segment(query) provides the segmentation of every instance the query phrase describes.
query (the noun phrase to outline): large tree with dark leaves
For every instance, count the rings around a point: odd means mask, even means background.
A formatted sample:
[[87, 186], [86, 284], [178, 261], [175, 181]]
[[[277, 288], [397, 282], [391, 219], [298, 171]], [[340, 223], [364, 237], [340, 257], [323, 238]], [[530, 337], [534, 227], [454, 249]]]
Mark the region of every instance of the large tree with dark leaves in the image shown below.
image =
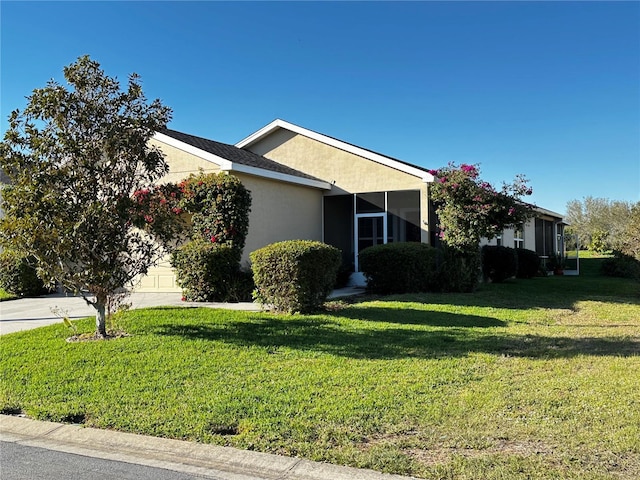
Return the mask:
[[44, 87], [33, 91], [24, 110], [11, 112], [10, 125], [0, 145], [0, 167], [11, 180], [2, 190], [5, 215], [0, 226], [0, 239], [4, 246], [33, 255], [36, 259], [39, 275], [47, 282], [57, 282], [65, 288], [78, 293], [96, 309], [96, 329], [99, 336], [106, 337], [105, 308], [112, 297], [131, 284], [171, 249], [180, 228], [178, 209], [172, 210], [172, 186], [156, 187], [157, 181], [168, 172], [168, 167], [160, 150], [149, 145], [149, 139], [170, 120], [171, 110], [157, 99], [148, 103], [136, 73], [129, 76], [127, 87], [122, 89], [117, 79], [106, 76], [98, 63], [85, 56], [63, 69], [68, 87], [52, 80]]

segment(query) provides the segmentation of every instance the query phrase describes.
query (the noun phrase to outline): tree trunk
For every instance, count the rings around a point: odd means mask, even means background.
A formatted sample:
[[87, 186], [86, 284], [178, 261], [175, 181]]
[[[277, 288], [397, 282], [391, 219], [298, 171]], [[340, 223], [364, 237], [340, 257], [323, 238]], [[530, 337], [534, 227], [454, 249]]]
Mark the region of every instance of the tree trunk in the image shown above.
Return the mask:
[[97, 296], [94, 306], [96, 309], [96, 334], [106, 339], [107, 334], [106, 329], [106, 316], [105, 312], [106, 308], [106, 299], [101, 296]]

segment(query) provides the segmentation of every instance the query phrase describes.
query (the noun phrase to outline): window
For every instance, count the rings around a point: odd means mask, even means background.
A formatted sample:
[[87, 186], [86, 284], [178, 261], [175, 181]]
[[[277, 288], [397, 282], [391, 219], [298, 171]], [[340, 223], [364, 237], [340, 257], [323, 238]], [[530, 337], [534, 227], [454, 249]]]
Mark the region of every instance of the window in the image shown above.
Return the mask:
[[514, 231], [514, 248], [524, 248], [524, 233], [522, 228], [519, 228]]

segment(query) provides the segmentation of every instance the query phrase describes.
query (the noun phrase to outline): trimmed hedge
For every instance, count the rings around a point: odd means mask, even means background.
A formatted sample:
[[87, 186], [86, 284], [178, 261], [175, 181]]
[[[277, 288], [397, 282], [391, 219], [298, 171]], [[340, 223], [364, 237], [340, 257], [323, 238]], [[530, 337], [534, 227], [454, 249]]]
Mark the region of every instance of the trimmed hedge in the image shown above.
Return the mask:
[[217, 245], [201, 240], [194, 240], [175, 250], [172, 256], [171, 262], [176, 271], [177, 283], [182, 287], [184, 299], [189, 301], [206, 302], [233, 302], [250, 300], [253, 287], [250, 273], [242, 271], [239, 266], [240, 256], [238, 249], [228, 245]]
[[525, 279], [529, 279], [539, 275], [541, 268], [541, 259], [535, 251], [520, 248], [516, 249], [517, 261], [517, 278]]
[[495, 283], [499, 283], [505, 280], [516, 276], [518, 269], [518, 260], [516, 254], [515, 249], [511, 247], [486, 245], [481, 248], [482, 256], [482, 268], [484, 279]]
[[437, 250], [429, 245], [420, 243], [389, 243], [370, 247], [359, 253], [359, 266], [367, 280], [367, 289], [371, 292], [381, 294], [421, 292], [437, 290], [438, 282]]
[[0, 287], [9, 293], [20, 296], [36, 296], [48, 293], [48, 289], [44, 285], [43, 281], [38, 277], [34, 266], [36, 262], [34, 256], [28, 256], [17, 253], [11, 250], [5, 250], [0, 253]]
[[321, 307], [335, 284], [338, 270], [341, 264], [341, 252], [336, 248], [317, 241], [299, 240], [292, 240], [275, 243], [254, 251], [250, 255], [256, 288], [255, 297], [263, 304], [271, 304], [277, 312], [292, 312], [309, 313]]

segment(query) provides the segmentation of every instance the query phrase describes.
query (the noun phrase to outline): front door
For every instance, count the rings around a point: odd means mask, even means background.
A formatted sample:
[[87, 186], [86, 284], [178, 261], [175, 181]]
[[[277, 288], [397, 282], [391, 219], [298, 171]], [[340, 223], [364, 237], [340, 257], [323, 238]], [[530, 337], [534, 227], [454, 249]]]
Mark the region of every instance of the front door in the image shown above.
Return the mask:
[[387, 243], [386, 235], [387, 229], [387, 219], [385, 213], [377, 213], [373, 214], [360, 214], [356, 215], [355, 232], [355, 243], [356, 247], [355, 258], [355, 271], [359, 273], [359, 262], [358, 260], [359, 252], [371, 246]]

